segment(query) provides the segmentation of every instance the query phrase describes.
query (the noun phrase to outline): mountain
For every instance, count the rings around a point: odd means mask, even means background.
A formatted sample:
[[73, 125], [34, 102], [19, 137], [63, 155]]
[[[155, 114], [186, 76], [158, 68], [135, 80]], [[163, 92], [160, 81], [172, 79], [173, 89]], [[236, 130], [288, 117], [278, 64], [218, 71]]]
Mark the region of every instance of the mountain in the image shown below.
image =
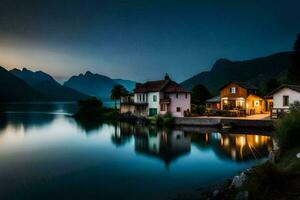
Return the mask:
[[88, 71], [84, 74], [81, 74], [73, 76], [67, 81], [63, 84], [63, 85], [77, 90], [85, 93], [89, 95], [98, 97], [105, 101], [110, 100], [110, 96], [111, 90], [116, 84], [120, 84], [124, 86], [128, 91], [132, 91], [135, 87], [135, 82], [130, 80], [118, 79], [112, 79], [109, 77]]
[[24, 81], [34, 89], [44, 96], [46, 96], [49, 101], [76, 101], [81, 99], [85, 99], [89, 97], [88, 95], [82, 93], [68, 87], [63, 86], [58, 83], [55, 79], [48, 74], [41, 71], [34, 72], [29, 70], [25, 68], [21, 69], [23, 70], [15, 69], [11, 70], [10, 72], [17, 77], [23, 80]]
[[288, 68], [291, 64], [292, 52], [283, 52], [275, 54], [269, 56], [243, 61], [232, 61], [225, 59], [221, 59], [217, 60], [210, 71], [202, 72], [182, 82], [181, 85], [190, 90], [196, 84], [202, 84], [206, 86], [213, 94], [217, 94], [220, 87], [230, 81], [240, 81], [250, 83], [256, 86], [261, 89], [268, 80], [272, 78], [277, 78], [279, 79], [285, 76], [288, 70]]
[[85, 93], [92, 96], [95, 96], [102, 99], [109, 99], [110, 94], [111, 90], [116, 83], [115, 81], [108, 77], [103, 75], [98, 74], [94, 74], [89, 71], [88, 71], [84, 74], [80, 74], [77, 76], [73, 76], [67, 81], [63, 84], [63, 85]]
[[50, 75], [45, 73], [41, 71], [37, 71], [35, 72], [31, 71], [26, 68], [24, 68], [21, 70], [15, 68], [15, 69], [10, 70], [11, 73], [23, 80], [28, 84], [32, 86], [33, 86], [39, 83], [40, 82], [44, 81], [55, 82], [55, 81]]
[[47, 100], [47, 97], [46, 97], [37, 91], [21, 79], [15, 76], [4, 68], [0, 66], [0, 101], [3, 102], [25, 101], [42, 101]]
[[130, 80], [118, 79], [113, 79], [117, 84], [121, 84], [122, 85], [129, 91], [133, 91], [134, 87], [135, 89], [136, 83], [136, 82]]

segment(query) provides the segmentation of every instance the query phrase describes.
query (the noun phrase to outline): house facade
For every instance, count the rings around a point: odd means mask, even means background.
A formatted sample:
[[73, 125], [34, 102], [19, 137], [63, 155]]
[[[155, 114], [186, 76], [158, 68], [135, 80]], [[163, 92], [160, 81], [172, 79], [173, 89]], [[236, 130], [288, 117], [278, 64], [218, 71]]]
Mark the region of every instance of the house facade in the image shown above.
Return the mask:
[[169, 113], [176, 117], [183, 117], [186, 113], [190, 112], [190, 102], [191, 100], [190, 93], [177, 83], [171, 80], [167, 74], [164, 79], [165, 80], [151, 81], [147, 82], [143, 84], [136, 84], [136, 88], [134, 90], [134, 94], [130, 97], [123, 97], [121, 100], [121, 113], [129, 112], [135, 115], [142, 116], [150, 116], [163, 115]]
[[300, 86], [298, 85], [281, 85], [281, 86], [270, 93], [266, 96], [272, 106], [271, 113], [271, 117], [274, 118], [279, 118], [283, 112], [284, 113], [285, 113], [289, 111], [290, 107], [290, 105], [295, 103], [296, 102], [300, 102]]
[[239, 112], [239, 114], [243, 114], [247, 115], [264, 113], [267, 112], [267, 104], [264, 98], [261, 97], [257, 95], [257, 93], [258, 89], [254, 86], [251, 85], [247, 83], [239, 82], [235, 82], [231, 81], [224, 86], [220, 89], [220, 104], [221, 110], [226, 110]]

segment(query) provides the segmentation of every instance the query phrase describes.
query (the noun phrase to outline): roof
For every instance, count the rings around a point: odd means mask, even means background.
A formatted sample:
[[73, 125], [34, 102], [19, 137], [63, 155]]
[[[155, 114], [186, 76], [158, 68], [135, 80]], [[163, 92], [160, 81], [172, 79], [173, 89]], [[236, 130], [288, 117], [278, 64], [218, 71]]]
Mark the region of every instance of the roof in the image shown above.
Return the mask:
[[259, 89], [255, 86], [249, 83], [245, 82], [233, 81], [228, 82], [226, 85], [225, 85], [220, 88], [220, 90], [227, 86], [228, 85], [232, 83], [234, 83], [246, 89], [253, 90], [257, 90]]
[[206, 100], [205, 102], [208, 103], [218, 103], [222, 100], [220, 100], [220, 96], [215, 96], [211, 98]]
[[186, 93], [190, 92], [188, 91], [179, 84], [173, 81], [169, 78], [165, 78], [164, 80], [153, 81], [149, 81], [143, 84], [136, 84], [136, 88], [134, 90], [135, 93], [154, 92], [161, 92], [159, 91], [170, 93]]
[[265, 96], [265, 98], [269, 98], [271, 97], [277, 92], [284, 88], [288, 88], [295, 91], [300, 93], [300, 85], [290, 85], [284, 84], [282, 85], [271, 92]]

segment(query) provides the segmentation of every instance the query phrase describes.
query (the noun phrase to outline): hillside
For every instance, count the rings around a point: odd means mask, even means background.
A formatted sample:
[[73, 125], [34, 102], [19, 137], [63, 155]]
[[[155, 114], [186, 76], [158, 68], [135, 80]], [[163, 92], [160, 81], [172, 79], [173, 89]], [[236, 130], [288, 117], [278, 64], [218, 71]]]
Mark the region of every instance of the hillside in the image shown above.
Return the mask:
[[80, 74], [77, 76], [73, 76], [67, 81], [66, 81], [63, 85], [74, 89], [85, 93], [91, 96], [95, 96], [102, 99], [103, 101], [109, 100], [110, 96], [111, 90], [116, 84], [120, 84], [122, 85], [130, 91], [135, 87], [135, 82], [129, 80], [117, 79], [112, 79], [109, 77], [95, 73], [96, 74], [89, 72], [91, 71], [88, 71], [84, 74]]
[[11, 70], [10, 72], [14, 75], [23, 80], [35, 90], [37, 91], [44, 96], [46, 96], [49, 101], [75, 101], [88, 98], [89, 96], [87, 95], [70, 88], [61, 85], [52, 77], [48, 74], [41, 71], [34, 72], [29, 70], [25, 68], [21, 69], [23, 70], [15, 69]]
[[29, 101], [43, 101], [48, 99], [44, 96], [34, 89], [24, 81], [21, 79], [15, 76], [8, 71], [2, 67], [0, 67], [0, 102], [8, 102]]
[[260, 88], [264, 87], [265, 82], [272, 78], [277, 78], [279, 79], [286, 75], [288, 68], [291, 64], [291, 52], [283, 52], [268, 56], [244, 61], [232, 61], [225, 59], [221, 59], [217, 60], [210, 71], [202, 72], [182, 82], [181, 84], [188, 89], [190, 89], [196, 84], [202, 84], [206, 86], [212, 93], [216, 94], [221, 86], [232, 80], [233, 81], [241, 81], [250, 83]]
[[135, 89], [136, 83], [136, 82], [130, 80], [120, 79], [113, 79], [117, 84], [121, 84], [122, 85], [129, 91], [133, 91], [134, 87]]

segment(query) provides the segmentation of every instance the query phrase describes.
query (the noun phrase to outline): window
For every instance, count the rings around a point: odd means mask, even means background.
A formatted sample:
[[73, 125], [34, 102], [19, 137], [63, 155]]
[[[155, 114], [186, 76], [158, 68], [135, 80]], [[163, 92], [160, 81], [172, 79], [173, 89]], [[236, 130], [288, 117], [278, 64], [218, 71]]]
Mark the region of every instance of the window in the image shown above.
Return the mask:
[[153, 102], [156, 102], [157, 100], [157, 96], [155, 95], [153, 95]]
[[176, 93], [176, 98], [178, 98], [178, 93]]
[[188, 93], [185, 93], [185, 97], [187, 100], [188, 94]]
[[177, 112], [181, 112], [181, 108], [179, 107], [177, 107], [176, 110]]
[[289, 106], [289, 96], [283, 96], [283, 106]]
[[161, 111], [166, 111], [166, 107], [168, 107], [164, 104], [162, 104], [161, 107]]
[[230, 89], [230, 93], [233, 94], [237, 93], [236, 92], [236, 87], [231, 87]]

